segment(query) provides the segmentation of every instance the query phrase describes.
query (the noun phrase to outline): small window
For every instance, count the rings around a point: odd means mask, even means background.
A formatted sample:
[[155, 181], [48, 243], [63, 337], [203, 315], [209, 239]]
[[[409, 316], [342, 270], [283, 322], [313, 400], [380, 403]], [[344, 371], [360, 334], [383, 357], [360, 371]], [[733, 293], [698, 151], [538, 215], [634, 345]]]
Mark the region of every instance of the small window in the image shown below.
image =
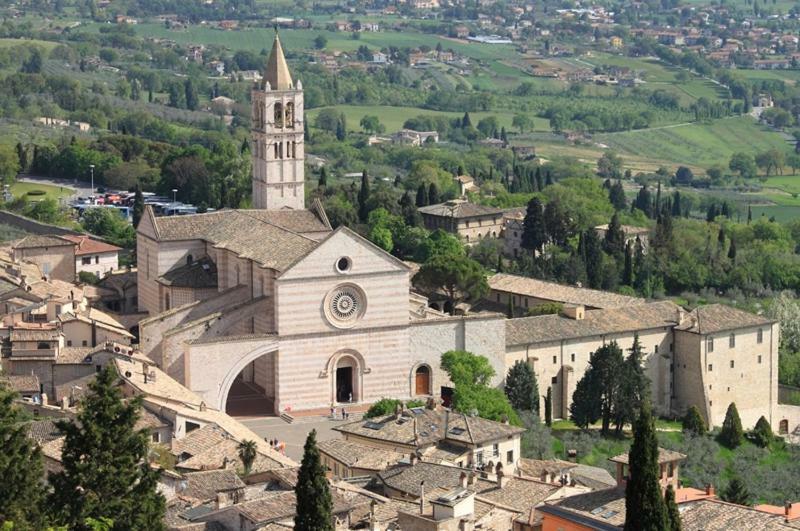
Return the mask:
[[759, 344], [763, 343], [763, 329], [759, 328], [757, 332], [757, 343]]
[[559, 377], [555, 376], [551, 378], [551, 383], [553, 384], [557, 384], [558, 382], [558, 378]]
[[482, 466], [483, 464], [483, 453], [484, 452], [480, 451], [476, 453], [475, 458], [476, 463], [478, 466]]
[[39, 342], [37, 345], [37, 349], [40, 350], [46, 350], [50, 348], [50, 347], [49, 343], [45, 342]]
[[100, 259], [99, 255], [96, 255], [95, 258], [95, 264], [99, 264], [99, 257]]
[[67, 342], [66, 342], [68, 347], [71, 347], [72, 345], [72, 340], [67, 340]]
[[553, 364], [557, 364], [557, 356], [553, 356]]
[[712, 337], [709, 337], [707, 340], [707, 351], [709, 352], [713, 352], [714, 350], [714, 341]]
[[506, 458], [507, 464], [513, 464], [514, 462], [514, 452], [513, 450], [509, 450], [508, 452], [507, 450], [507, 454]]
[[729, 348], [735, 348], [736, 343], [735, 334], [731, 333], [729, 337]]
[[186, 421], [185, 426], [185, 430], [186, 434], [187, 434], [201, 427], [200, 424], [188, 421]]
[[91, 257], [83, 257], [81, 260], [82, 265], [90, 265], [91, 263]]
[[709, 364], [708, 367], [708, 372], [712, 372], [713, 370], [713, 364]]
[[655, 345], [654, 349], [654, 353], [657, 354], [658, 354], [659, 350], [659, 345]]
[[499, 445], [500, 444], [496, 443], [494, 444], [493, 445], [493, 457], [498, 457], [499, 455]]
[[346, 257], [341, 257], [336, 264], [336, 270], [342, 273], [349, 271], [352, 265], [351, 260]]
[[193, 256], [192, 254], [188, 254], [186, 258], [186, 264], [188, 265], [192, 264], [193, 260]]
[[669, 463], [667, 469], [667, 475], [670, 479], [671, 478], [674, 476], [674, 465], [673, 463]]
[[757, 358], [758, 362], [758, 364], [761, 364], [762, 362], [762, 357], [760, 354]]
[[86, 347], [87, 345], [88, 347], [88, 341], [86, 340], [82, 340], [82, 346]]
[[734, 368], [735, 366], [735, 362], [734, 360], [730, 360], [730, 368]]
[[571, 362], [575, 362], [576, 360], [576, 355], [577, 354], [573, 353], [571, 355]]

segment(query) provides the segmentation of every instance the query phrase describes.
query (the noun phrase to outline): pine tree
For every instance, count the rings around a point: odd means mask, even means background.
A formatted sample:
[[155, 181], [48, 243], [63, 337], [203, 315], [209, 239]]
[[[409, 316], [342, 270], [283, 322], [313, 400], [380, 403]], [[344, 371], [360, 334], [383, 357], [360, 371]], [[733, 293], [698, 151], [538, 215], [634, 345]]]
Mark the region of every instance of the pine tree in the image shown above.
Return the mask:
[[728, 408], [719, 437], [721, 443], [732, 450], [741, 445], [744, 439], [743, 431], [740, 418], [735, 403], [731, 403]]
[[765, 448], [770, 445], [774, 438], [774, 434], [768, 421], [763, 415], [758, 420], [751, 434], [752, 439], [755, 444], [762, 448]]
[[549, 386], [546, 393], [544, 402], [545, 414], [545, 423], [548, 427], [552, 426], [552, 386]]
[[370, 192], [369, 178], [365, 169], [362, 173], [361, 184], [358, 194], [358, 211], [359, 219], [362, 223], [366, 222], [369, 214], [368, 203]]
[[672, 484], [668, 484], [665, 495], [665, 499], [667, 523], [666, 531], [681, 531], [681, 518], [675, 498], [675, 493]]
[[137, 227], [143, 215], [145, 206], [144, 199], [142, 192], [139, 186], [137, 184], [135, 192], [132, 215], [134, 228]]
[[658, 448], [654, 422], [649, 401], [644, 401], [634, 427], [634, 439], [629, 454], [629, 478], [626, 485], [626, 519], [624, 527], [624, 531], [662, 531], [667, 528], [666, 506], [659, 481]]
[[238, 448], [238, 453], [239, 457], [242, 462], [245, 476], [249, 475], [252, 469], [253, 464], [257, 455], [257, 447], [255, 441], [251, 440], [246, 440], [239, 443]]
[[316, 440], [316, 430], [312, 430], [307, 437], [304, 448], [304, 452], [295, 489], [297, 504], [294, 522], [295, 530], [300, 531], [333, 531], [332, 499], [317, 445]]
[[705, 421], [702, 416], [700, 411], [697, 406], [692, 405], [687, 411], [682, 421], [682, 429], [686, 432], [698, 436], [705, 435], [707, 428]]
[[42, 509], [45, 491], [41, 481], [43, 475], [41, 453], [37, 445], [27, 435], [27, 429], [19, 408], [14, 404], [15, 394], [0, 382], [0, 440], [2, 444], [0, 455], [0, 522], [14, 522], [14, 529], [33, 530], [44, 528]]
[[318, 186], [322, 188], [327, 186], [327, 173], [326, 169], [323, 165], [320, 170], [318, 182]]
[[440, 198], [438, 190], [436, 184], [432, 182], [428, 188], [428, 205], [434, 205], [440, 203]]
[[544, 216], [542, 203], [538, 198], [534, 197], [528, 203], [525, 217], [523, 221], [523, 228], [521, 240], [521, 247], [534, 253], [542, 251], [546, 240]]
[[88, 518], [109, 518], [125, 525], [125, 529], [138, 530], [164, 530], [165, 499], [156, 490], [159, 473], [148, 465], [149, 435], [147, 430], [134, 430], [141, 405], [140, 398], [125, 401], [117, 384], [118, 376], [113, 365], [109, 364], [98, 373], [94, 381], [89, 384], [89, 394], [83, 399], [76, 421], [60, 421], [57, 426], [66, 436], [62, 452], [63, 471], [50, 476], [52, 490], [48, 502], [55, 523], [73, 528], [84, 529]]
[[504, 390], [512, 406], [515, 410], [528, 411], [532, 411], [538, 415], [539, 409], [539, 405], [538, 385], [535, 374], [531, 366], [526, 362], [519, 360], [509, 369], [506, 379]]
[[727, 502], [746, 506], [750, 505], [751, 496], [744, 483], [738, 475], [735, 475], [728, 484], [726, 488], [721, 493], [721, 498]]
[[424, 183], [420, 184], [417, 190], [415, 205], [418, 207], [428, 206], [427, 197], [427, 193], [426, 188]]

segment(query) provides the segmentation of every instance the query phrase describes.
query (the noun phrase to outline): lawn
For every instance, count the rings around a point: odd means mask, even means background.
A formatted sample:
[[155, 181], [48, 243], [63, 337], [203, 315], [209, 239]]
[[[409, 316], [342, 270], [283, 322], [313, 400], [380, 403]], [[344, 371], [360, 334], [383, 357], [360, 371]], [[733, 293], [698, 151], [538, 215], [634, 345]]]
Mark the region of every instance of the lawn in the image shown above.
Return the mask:
[[[437, 111], [414, 107], [370, 106], [339, 105], [334, 108], [345, 114], [348, 130], [355, 131], [360, 131], [360, 121], [363, 116], [373, 115], [378, 117], [388, 133], [399, 131], [407, 119], [421, 115], [427, 115], [446, 116], [451, 118], [462, 117], [464, 113]], [[474, 126], [486, 116], [496, 116], [500, 125], [511, 131], [512, 127], [513, 113], [506, 111], [493, 112], [492, 111], [469, 113]], [[534, 118], [535, 130], [549, 131], [549, 124], [547, 120], [540, 118]], [[306, 120], [312, 125], [316, 116], [322, 108], [306, 111]]]
[[725, 166], [733, 153], [741, 151], [754, 154], [772, 148], [787, 150], [787, 144], [781, 135], [774, 131], [753, 121], [750, 117], [735, 117], [716, 120], [710, 123], [697, 123], [645, 130], [595, 135], [595, 140], [619, 151], [623, 156], [628, 155], [705, 168], [718, 164]]
[[[38, 201], [46, 198], [50, 198], [58, 200], [62, 198], [69, 198], [73, 193], [74, 189], [31, 182], [17, 182], [9, 186], [10, 190], [13, 195], [18, 198], [24, 196], [31, 201]], [[33, 191], [44, 191], [45, 195], [27, 195]]]

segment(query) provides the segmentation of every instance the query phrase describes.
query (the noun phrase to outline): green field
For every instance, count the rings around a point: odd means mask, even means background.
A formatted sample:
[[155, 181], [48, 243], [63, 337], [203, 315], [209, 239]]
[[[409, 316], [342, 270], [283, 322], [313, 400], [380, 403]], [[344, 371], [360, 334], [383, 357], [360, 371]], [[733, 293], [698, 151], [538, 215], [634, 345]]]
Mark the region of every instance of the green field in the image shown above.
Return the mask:
[[[414, 107], [370, 106], [361, 106], [341, 105], [334, 108], [345, 114], [348, 131], [360, 131], [360, 119], [367, 115], [373, 115], [378, 117], [388, 133], [399, 131], [407, 119], [421, 115], [447, 116], [451, 118], [462, 117], [464, 113], [437, 111]], [[483, 118], [489, 116], [496, 116], [500, 125], [511, 131], [512, 125], [513, 113], [507, 111], [493, 112], [488, 111], [469, 113], [474, 126]], [[549, 131], [549, 124], [548, 120], [536, 117], [534, 121], [536, 130], [543, 131]], [[314, 109], [306, 112], [308, 123], [313, 125], [315, 118], [321, 109]]]
[[749, 117], [734, 117], [717, 120], [709, 124], [696, 123], [645, 130], [616, 133], [599, 134], [594, 137], [596, 141], [617, 150], [623, 155], [660, 160], [697, 167], [705, 168], [718, 164], [726, 166], [732, 154], [740, 151], [754, 153], [772, 148], [788, 150], [788, 145], [781, 135], [766, 127], [758, 124]]
[[[9, 186], [11, 193], [17, 198], [24, 196], [31, 201], [38, 201], [46, 198], [50, 198], [58, 200], [62, 198], [68, 198], [73, 194], [74, 190], [70, 188], [55, 186], [44, 184], [28, 182], [17, 182]], [[26, 195], [30, 192], [35, 190], [44, 191], [45, 195]]]
[[22, 45], [26, 46], [35, 45], [44, 49], [48, 52], [50, 51], [58, 45], [58, 43], [49, 41], [29, 39], [0, 38], [0, 48], [5, 48]]

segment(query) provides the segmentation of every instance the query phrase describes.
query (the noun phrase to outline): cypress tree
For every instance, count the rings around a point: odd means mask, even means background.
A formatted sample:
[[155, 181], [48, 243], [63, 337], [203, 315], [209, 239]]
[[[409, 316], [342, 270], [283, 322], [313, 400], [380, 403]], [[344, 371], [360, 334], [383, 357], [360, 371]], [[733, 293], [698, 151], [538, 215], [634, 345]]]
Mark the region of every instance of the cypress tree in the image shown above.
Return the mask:
[[728, 250], [728, 254], [727, 255], [730, 260], [735, 263], [736, 255], [736, 247], [735, 240], [731, 239], [731, 242]]
[[0, 382], [0, 441], [2, 445], [0, 456], [0, 522], [14, 522], [13, 529], [34, 530], [44, 528], [44, 519], [41, 510], [45, 493], [41, 480], [43, 472], [42, 467], [41, 453], [37, 445], [26, 434], [27, 429], [19, 408], [14, 404], [15, 394]]
[[585, 251], [585, 261], [587, 276], [589, 287], [596, 289], [601, 289], [603, 270], [603, 253], [601, 243], [596, 231], [592, 228], [588, 228], [584, 233], [583, 239]]
[[86, 528], [88, 518], [100, 519], [108, 518], [131, 530], [164, 530], [165, 499], [156, 490], [159, 472], [151, 468], [147, 460], [149, 448], [149, 430], [135, 430], [142, 401], [137, 398], [125, 402], [118, 384], [118, 376], [113, 365], [109, 364], [98, 373], [89, 387], [89, 394], [83, 399], [76, 421], [58, 421], [57, 426], [66, 436], [62, 452], [63, 470], [50, 476], [51, 493], [47, 504], [53, 512], [54, 523], [80, 529]]
[[547, 169], [545, 181], [545, 186], [549, 186], [555, 183], [554, 182], [551, 172], [548, 170]]
[[644, 401], [634, 427], [634, 438], [629, 455], [629, 478], [626, 485], [626, 520], [624, 526], [624, 531], [661, 531], [667, 528], [666, 506], [659, 481], [658, 449], [654, 422], [649, 401]]
[[428, 188], [428, 204], [430, 205], [439, 204], [440, 200], [438, 189], [435, 183], [431, 182]]
[[738, 475], [735, 475], [728, 484], [726, 488], [722, 491], [721, 496], [723, 500], [728, 502], [746, 506], [750, 504], [751, 496], [744, 483]]
[[138, 226], [139, 222], [142, 218], [145, 206], [144, 199], [142, 192], [138, 184], [136, 187], [134, 199], [133, 210], [132, 209], [133, 224], [134, 228]]
[[682, 430], [696, 436], [700, 436], [706, 434], [707, 428], [705, 421], [702, 416], [700, 411], [694, 404], [687, 411], [682, 421]]
[[624, 253], [626, 245], [624, 232], [620, 222], [618, 213], [616, 211], [612, 217], [607, 229], [604, 240], [603, 245], [605, 251], [617, 259]]
[[358, 210], [359, 218], [362, 223], [367, 221], [369, 212], [368, 207], [368, 203], [370, 191], [369, 179], [366, 170], [363, 169], [360, 188], [358, 194]]
[[538, 384], [534, 372], [529, 363], [519, 360], [509, 369], [506, 379], [504, 390], [513, 408], [517, 410], [539, 412], [539, 405]]
[[528, 203], [525, 217], [523, 221], [523, 228], [521, 240], [521, 247], [534, 253], [541, 252], [546, 241], [545, 223], [543, 207], [541, 202], [538, 198], [534, 197]]
[[420, 184], [417, 190], [415, 205], [418, 207], [428, 206], [427, 198], [427, 194], [425, 185], [424, 184]]
[[666, 531], [681, 531], [681, 519], [675, 497], [675, 493], [672, 484], [667, 486], [665, 498], [667, 521]]
[[303, 456], [295, 490], [297, 503], [294, 523], [296, 531], [333, 531], [332, 500], [328, 482], [325, 476], [325, 470], [322, 464], [316, 441], [316, 430], [312, 430], [309, 434], [305, 443]]
[[648, 397], [649, 393], [649, 380], [645, 374], [642, 364], [644, 353], [638, 334], [635, 333], [633, 343], [628, 356], [622, 364], [619, 380], [619, 386], [614, 405], [614, 412], [617, 435], [621, 435], [624, 424], [633, 422], [637, 411]]
[[346, 137], [346, 119], [342, 113], [337, 121], [335, 135], [338, 141], [344, 141]]
[[633, 286], [633, 266], [632, 245], [629, 240], [626, 245], [625, 251], [624, 264], [622, 284], [629, 286]]
[[327, 173], [326, 169], [323, 165], [320, 170], [318, 184], [319, 187], [326, 187], [327, 185]]
[[553, 387], [549, 386], [546, 393], [544, 402], [545, 412], [545, 423], [548, 427], [552, 426], [552, 388]]
[[681, 196], [679, 191], [675, 191], [673, 195], [672, 208], [672, 213], [673, 217], [682, 217]]
[[466, 111], [462, 118], [461, 123], [461, 127], [464, 128], [468, 128], [472, 126], [470, 115]]
[[748, 226], [752, 221], [752, 210], [750, 205], [748, 205], [748, 209], [747, 222]]
[[740, 418], [735, 403], [731, 403], [728, 408], [719, 437], [722, 444], [730, 449], [734, 449], [743, 443], [744, 436]]
[[620, 180], [618, 180], [609, 187], [609, 200], [616, 210], [624, 210], [627, 206], [627, 201], [625, 195], [623, 186]]

